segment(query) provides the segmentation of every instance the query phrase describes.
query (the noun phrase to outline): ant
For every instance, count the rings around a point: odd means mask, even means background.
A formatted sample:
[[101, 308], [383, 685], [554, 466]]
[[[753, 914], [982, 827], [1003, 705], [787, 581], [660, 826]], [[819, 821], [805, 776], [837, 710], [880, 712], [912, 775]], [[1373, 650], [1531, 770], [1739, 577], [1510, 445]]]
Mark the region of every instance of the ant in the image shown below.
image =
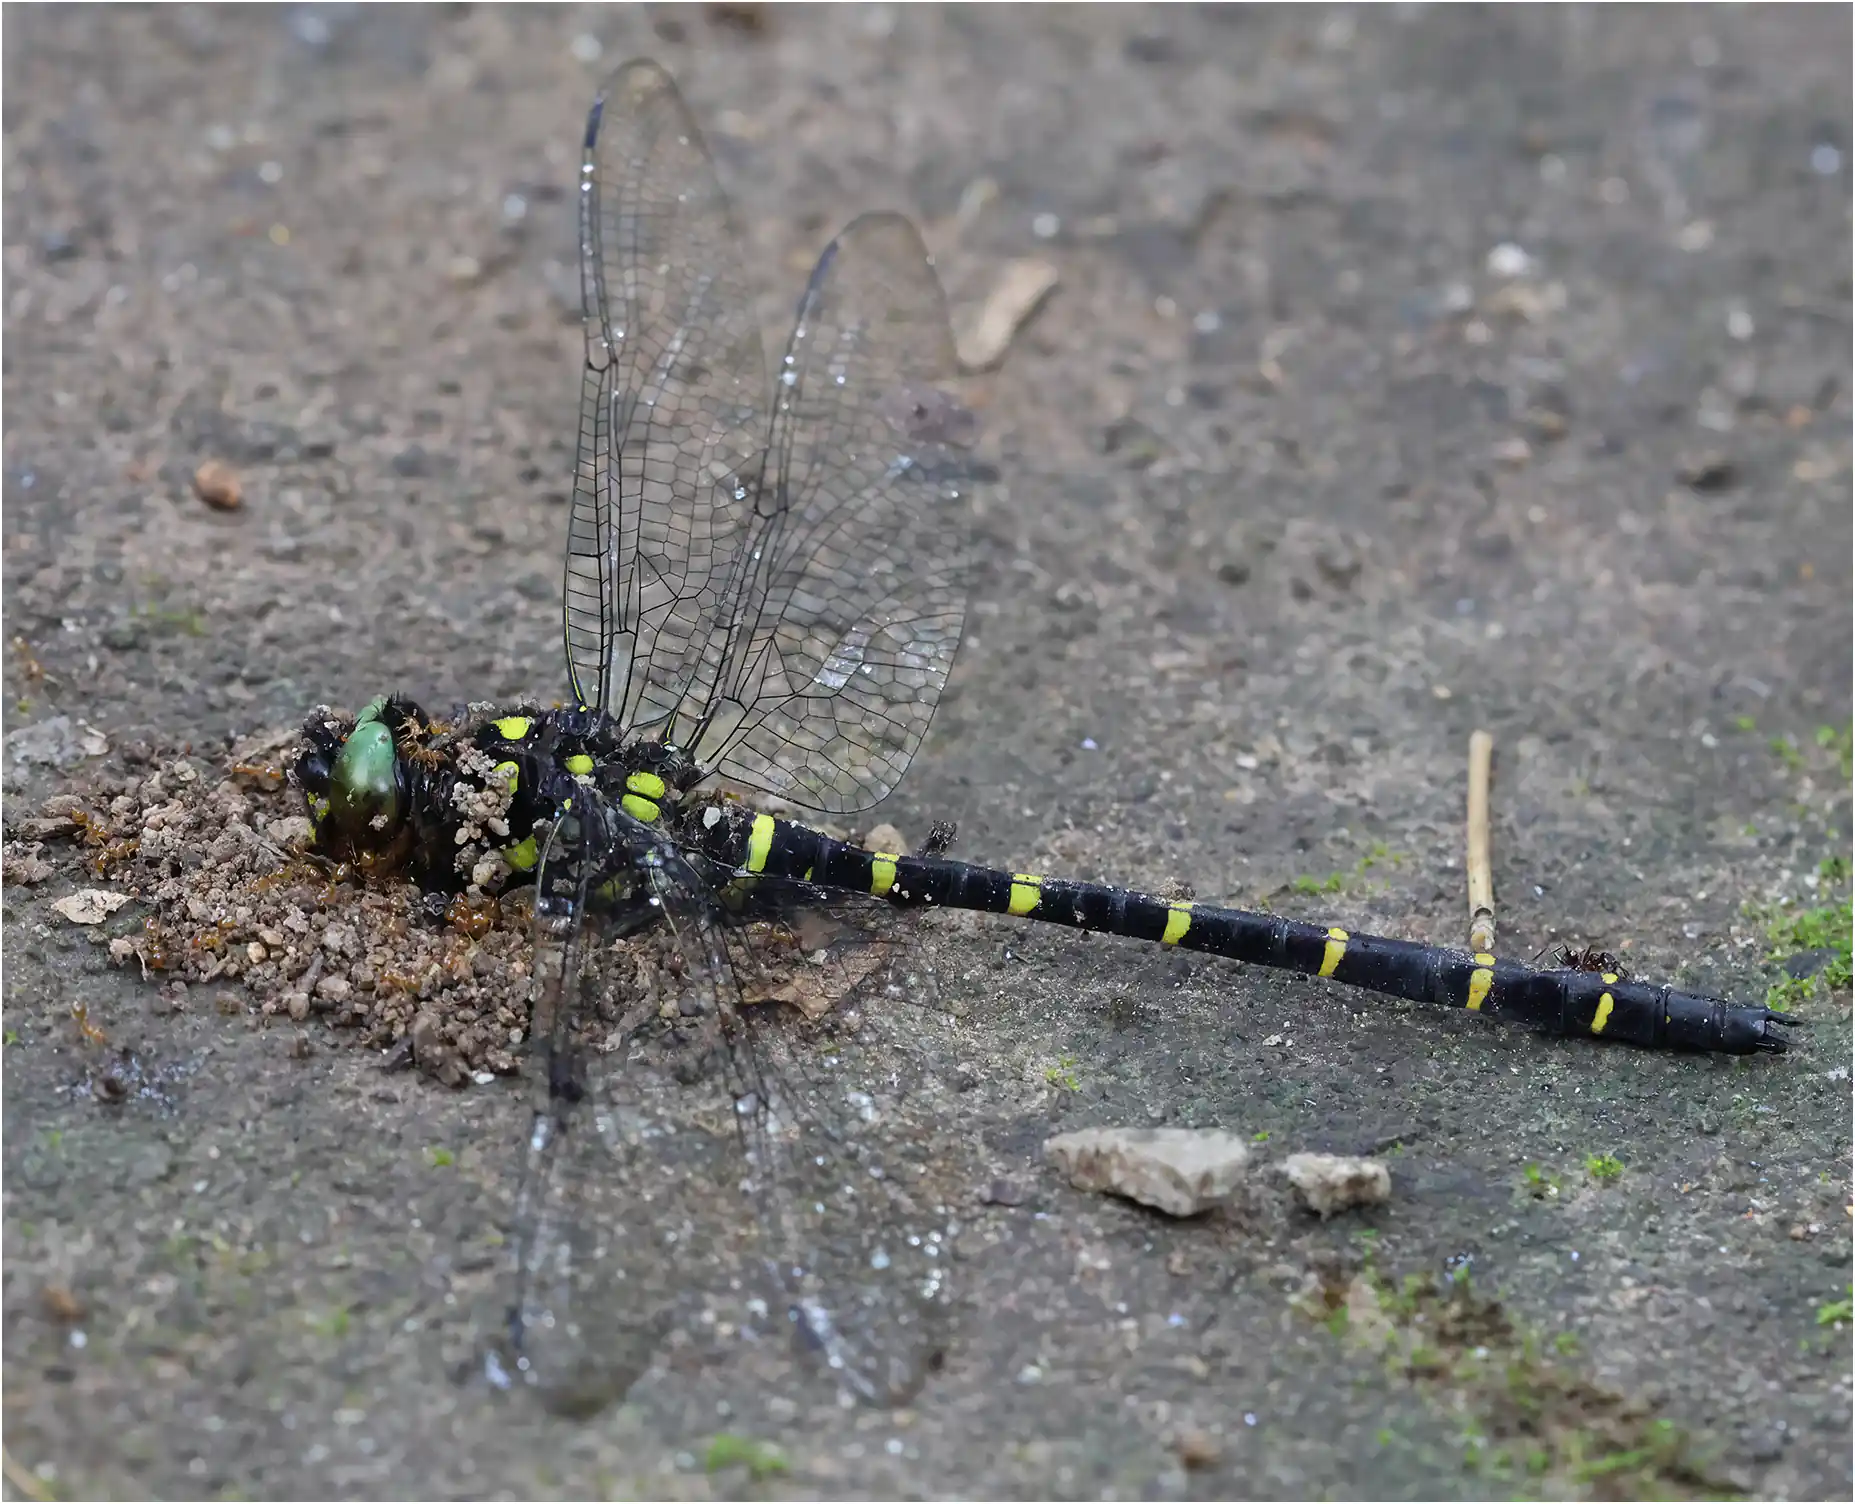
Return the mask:
[[[1629, 975], [1627, 969], [1613, 953], [1589, 945], [1579, 948], [1563, 943], [1553, 948], [1553, 962], [1556, 968], [1582, 972], [1605, 973], [1624, 979]], [[1543, 949], [1533, 958], [1537, 962], [1547, 951]]]

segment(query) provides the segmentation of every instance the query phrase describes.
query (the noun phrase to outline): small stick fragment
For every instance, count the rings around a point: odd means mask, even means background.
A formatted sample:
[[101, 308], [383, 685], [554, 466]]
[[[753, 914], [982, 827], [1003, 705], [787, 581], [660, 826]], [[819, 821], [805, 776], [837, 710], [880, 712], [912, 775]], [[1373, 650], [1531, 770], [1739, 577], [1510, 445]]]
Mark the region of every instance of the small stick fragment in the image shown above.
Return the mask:
[[1493, 739], [1490, 733], [1478, 729], [1472, 733], [1469, 748], [1469, 780], [1467, 834], [1467, 875], [1471, 949], [1480, 953], [1493, 952], [1495, 930], [1489, 845], [1489, 791]]
[[49, 1500], [55, 1497], [48, 1484], [35, 1473], [26, 1469], [13, 1458], [10, 1452], [0, 1447], [0, 1472], [11, 1485], [27, 1498], [35, 1500]]

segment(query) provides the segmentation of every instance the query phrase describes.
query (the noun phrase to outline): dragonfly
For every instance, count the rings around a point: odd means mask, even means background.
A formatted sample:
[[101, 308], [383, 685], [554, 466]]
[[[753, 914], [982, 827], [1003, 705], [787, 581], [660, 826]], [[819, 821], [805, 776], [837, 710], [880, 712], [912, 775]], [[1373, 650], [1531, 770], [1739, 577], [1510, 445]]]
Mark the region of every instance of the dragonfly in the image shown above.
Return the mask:
[[[967, 909], [1150, 941], [1563, 1034], [1655, 1047], [1746, 1053], [1784, 1049], [1786, 1016], [1633, 978], [1596, 956], [1547, 966], [1088, 882], [970, 864], [947, 856], [948, 826], [910, 852], [865, 849], [737, 795], [727, 784], [833, 817], [865, 811], [895, 790], [922, 741], [953, 666], [975, 573], [969, 510], [989, 471], [973, 458], [979, 420], [953, 393], [960, 373], [943, 290], [919, 230], [896, 213], [858, 217], [819, 256], [769, 380], [736, 226], [701, 132], [668, 72], [644, 59], [615, 72], [590, 109], [578, 192], [585, 362], [562, 594], [568, 701], [551, 707], [479, 705], [440, 723], [405, 696], [382, 695], [352, 716], [318, 706], [291, 771], [326, 856], [373, 874], [406, 874], [431, 893], [492, 893], [533, 884], [535, 1094], [521, 1154], [507, 1328], [485, 1361], [490, 1380], [583, 1413], [627, 1392], [705, 1283], [727, 1282], [730, 1253], [697, 1235], [701, 1198], [740, 1195], [771, 1294], [747, 1300], [748, 1318], [789, 1327], [853, 1396], [880, 1406], [906, 1402], [941, 1362], [951, 1336], [953, 1197], [910, 1158], [904, 1126], [908, 1007], [930, 991], [884, 960], [897, 947], [884, 919], [928, 908]], [[830, 1035], [742, 985], [779, 933], [809, 914], [844, 921], [845, 945], [817, 947], [901, 1019], [881, 1043]], [[717, 1162], [690, 1149], [726, 1143]]]

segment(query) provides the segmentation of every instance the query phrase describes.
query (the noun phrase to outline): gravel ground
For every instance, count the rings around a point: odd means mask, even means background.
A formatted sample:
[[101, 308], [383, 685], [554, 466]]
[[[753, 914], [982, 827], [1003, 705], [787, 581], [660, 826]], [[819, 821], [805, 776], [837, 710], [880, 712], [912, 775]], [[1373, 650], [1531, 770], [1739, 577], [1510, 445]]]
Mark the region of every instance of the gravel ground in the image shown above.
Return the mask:
[[[5, 1278], [6, 1487], [13, 1496], [662, 1495], [1849, 1496], [1850, 1082], [1849, 989], [1796, 983], [1809, 1045], [1782, 1058], [1696, 1059], [1554, 1040], [1124, 943], [938, 915], [919, 940], [948, 1007], [920, 1018], [910, 1064], [938, 1086], [911, 1124], [956, 1189], [961, 1326], [945, 1368], [905, 1412], [851, 1411], [780, 1343], [715, 1342], [674, 1351], [622, 1407], [573, 1423], [485, 1390], [471, 1359], [496, 1283], [525, 1101], [518, 1076], [457, 1088], [381, 1065], [393, 1032], [352, 1027], [225, 974], [175, 990], [105, 943], [142, 935], [149, 897], [88, 928], [50, 907], [79, 887], [128, 888], [141, 861], [31, 825], [60, 794], [138, 814], [185, 783], [235, 846], [295, 812], [229, 760], [286, 734], [310, 706], [400, 688], [433, 703], [560, 694], [557, 588], [580, 347], [570, 201], [584, 108], [614, 62], [650, 52], [682, 80], [738, 203], [771, 332], [828, 235], [865, 207], [918, 216], [964, 321], [1021, 259], [1048, 261], [1060, 281], [995, 370], [965, 384], [1000, 476], [973, 517], [986, 564], [953, 683], [909, 778], [877, 815], [914, 835], [950, 817], [968, 858], [1124, 882], [1448, 942], [1464, 937], [1460, 815], [1469, 730], [1496, 734], [1495, 878], [1505, 952], [1594, 943], [1645, 975], [1749, 1001], [1824, 958], [1783, 916], [1846, 899], [1850, 806], [1850, 23], [1846, 9], [796, 9], [9, 8], [5, 36]], [[1271, 1192], [1184, 1224], [1068, 1189], [1040, 1156], [1049, 1133], [1109, 1123], [1228, 1127], [1277, 1152], [1374, 1149], [1392, 1166], [1390, 1205], [1319, 1223]]]

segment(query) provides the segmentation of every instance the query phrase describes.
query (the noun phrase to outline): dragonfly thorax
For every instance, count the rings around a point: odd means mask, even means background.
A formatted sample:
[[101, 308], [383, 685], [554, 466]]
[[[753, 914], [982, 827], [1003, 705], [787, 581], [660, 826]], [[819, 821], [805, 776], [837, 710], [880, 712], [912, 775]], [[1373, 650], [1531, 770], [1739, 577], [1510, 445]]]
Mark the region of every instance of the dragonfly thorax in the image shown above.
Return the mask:
[[415, 702], [403, 696], [380, 696], [352, 717], [320, 706], [308, 719], [292, 778], [304, 792], [317, 843], [333, 859], [382, 875], [405, 871], [420, 887], [446, 892], [473, 885], [489, 892], [531, 878], [539, 861], [541, 829], [588, 788], [635, 820], [651, 826], [675, 816], [682, 796], [707, 774], [683, 748], [654, 738], [629, 736], [614, 718], [597, 709], [474, 706], [451, 722], [429, 719]]

